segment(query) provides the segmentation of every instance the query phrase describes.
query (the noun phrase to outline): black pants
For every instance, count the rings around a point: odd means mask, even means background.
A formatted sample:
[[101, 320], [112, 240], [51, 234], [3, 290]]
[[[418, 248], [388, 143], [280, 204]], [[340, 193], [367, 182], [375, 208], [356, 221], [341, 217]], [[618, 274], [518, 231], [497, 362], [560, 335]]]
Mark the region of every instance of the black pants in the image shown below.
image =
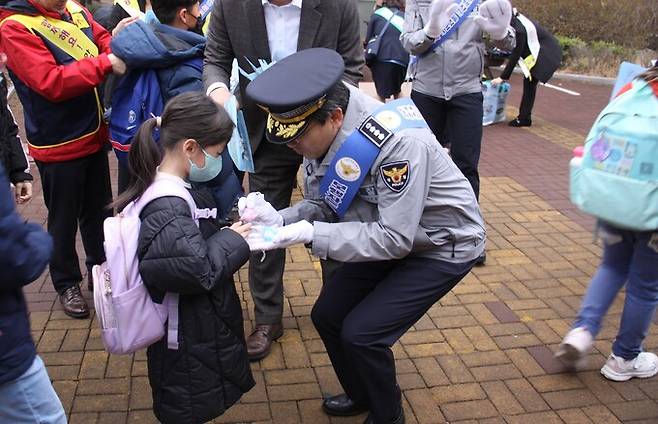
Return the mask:
[[[278, 145], [262, 140], [256, 151], [254, 158], [255, 173], [249, 173], [249, 188], [251, 192], [259, 191], [264, 194], [265, 200], [271, 203], [274, 208], [279, 210], [290, 206], [292, 192], [302, 157], [284, 145]], [[250, 256], [249, 267], [249, 284], [255, 307], [255, 319], [257, 324], [274, 324], [281, 321], [283, 310], [283, 276], [285, 265], [285, 249], [267, 251], [264, 261], [261, 252], [256, 252]]]
[[127, 164], [123, 166], [121, 162], [118, 163], [117, 182], [117, 188], [118, 194], [122, 194], [128, 187], [131, 179], [130, 171]]
[[311, 314], [311, 318], [323, 341], [335, 371], [342, 386], [348, 396], [357, 403], [367, 405], [377, 424], [391, 422], [397, 417], [400, 407], [396, 385], [395, 362], [391, 347], [432, 305], [452, 289], [472, 269], [473, 263], [453, 264], [431, 259], [417, 258], [406, 258], [401, 260], [342, 264], [331, 280], [325, 283]]
[[338, 270], [344, 263], [328, 258], [326, 259], [322, 259], [320, 260], [322, 279], [322, 284], [326, 284], [328, 282], [332, 280]]
[[530, 120], [531, 118], [532, 110], [534, 105], [537, 87], [539, 81], [535, 78], [531, 80], [524, 78], [523, 81], [523, 91], [522, 98], [520, 106], [518, 118], [521, 120]]
[[104, 149], [87, 157], [64, 162], [49, 163], [36, 161], [41, 178], [45, 204], [48, 210], [48, 231], [53, 238], [54, 244], [53, 254], [50, 264], [50, 272], [54, 287], [59, 294], [70, 287], [79, 283], [82, 279], [76, 248], [76, 233], [79, 226], [86, 257], [86, 267], [89, 272], [94, 265], [102, 263], [105, 259], [103, 244], [103, 220], [112, 214], [108, 206], [112, 199], [107, 153]]
[[479, 177], [478, 166], [481, 148], [482, 133], [483, 98], [482, 93], [474, 93], [457, 96], [447, 100], [423, 94], [412, 90], [411, 97], [439, 142], [445, 147], [449, 146], [452, 159], [470, 183], [477, 197], [479, 197]]

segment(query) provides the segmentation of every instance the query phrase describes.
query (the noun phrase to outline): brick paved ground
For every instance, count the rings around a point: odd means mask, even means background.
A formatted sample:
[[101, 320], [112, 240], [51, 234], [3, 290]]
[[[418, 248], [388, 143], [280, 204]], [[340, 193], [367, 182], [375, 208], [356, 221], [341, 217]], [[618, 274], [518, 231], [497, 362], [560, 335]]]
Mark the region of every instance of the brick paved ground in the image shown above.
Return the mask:
[[[623, 383], [609, 383], [597, 372], [608, 354], [620, 315], [621, 298], [614, 304], [585, 371], [574, 375], [565, 373], [552, 355], [576, 312], [587, 282], [599, 261], [600, 249], [592, 241], [592, 220], [576, 211], [568, 202], [567, 167], [571, 147], [580, 143], [598, 111], [607, 100], [609, 88], [570, 83], [566, 87], [587, 94], [576, 98], [540, 86], [534, 126], [530, 129], [514, 129], [501, 125], [485, 128], [482, 164], [482, 208], [489, 228], [488, 265], [477, 269], [426, 314], [394, 347], [408, 421], [422, 423], [455, 422], [466, 423], [569, 423], [658, 422], [658, 379]], [[109, 356], [103, 351], [96, 320], [71, 320], [62, 313], [47, 274], [26, 288], [34, 338], [72, 423], [154, 422], [144, 352], [130, 356]], [[331, 420], [320, 411], [321, 395], [338, 393], [340, 388], [308, 313], [321, 287], [317, 264], [303, 247], [290, 248], [285, 277], [285, 336], [274, 346], [271, 356], [252, 367], [258, 385], [217, 422], [333, 423], [359, 423], [364, 417]], [[245, 328], [250, 331], [252, 316], [246, 269], [242, 269], [235, 281], [245, 309]], [[37, 181], [35, 199], [20, 211], [27, 218], [44, 224], [46, 213]], [[510, 114], [514, 112], [520, 96], [517, 79], [510, 100]], [[645, 344], [650, 350], [658, 346], [658, 333], [653, 328]]]

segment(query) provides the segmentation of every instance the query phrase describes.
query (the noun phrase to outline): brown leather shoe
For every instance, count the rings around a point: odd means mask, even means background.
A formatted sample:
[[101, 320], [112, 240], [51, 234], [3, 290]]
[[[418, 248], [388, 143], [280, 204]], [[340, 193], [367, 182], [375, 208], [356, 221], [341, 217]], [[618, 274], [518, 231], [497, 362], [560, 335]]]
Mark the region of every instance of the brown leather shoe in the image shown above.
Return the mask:
[[79, 286], [77, 284], [65, 290], [59, 297], [60, 302], [66, 314], [74, 318], [80, 318], [80, 319], [89, 317], [90, 313], [89, 308], [86, 301], [83, 297]]
[[269, 325], [264, 324], [258, 325], [247, 339], [247, 349], [250, 362], [251, 361], [257, 361], [267, 356], [270, 351], [272, 342], [283, 336], [283, 328], [281, 323]]

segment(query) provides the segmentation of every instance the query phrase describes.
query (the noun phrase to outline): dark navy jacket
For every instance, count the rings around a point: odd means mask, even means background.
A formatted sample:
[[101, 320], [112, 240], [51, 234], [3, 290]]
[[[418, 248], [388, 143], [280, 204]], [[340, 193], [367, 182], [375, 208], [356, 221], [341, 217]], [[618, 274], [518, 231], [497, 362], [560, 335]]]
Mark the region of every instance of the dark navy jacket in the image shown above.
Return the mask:
[[28, 315], [22, 288], [40, 276], [48, 263], [52, 252], [52, 241], [49, 235], [37, 224], [24, 222], [15, 210], [13, 198], [4, 168], [0, 164], [0, 385], [17, 379], [30, 367], [36, 354], [35, 346], [31, 337]]
[[112, 52], [125, 61], [129, 69], [156, 69], [158, 74], [165, 103], [171, 98], [183, 92], [196, 91], [203, 91], [202, 74], [203, 58], [206, 41], [204, 37], [190, 31], [186, 31], [162, 24], [149, 24], [139, 21], [127, 27], [114, 37], [111, 43]]
[[[382, 36], [380, 47], [377, 58], [379, 62], [393, 62], [406, 67], [409, 62], [409, 54], [404, 48], [400, 40], [400, 32], [394, 26], [389, 24], [386, 30]], [[373, 14], [370, 19], [365, 40], [367, 41], [378, 35], [386, 24], [387, 20], [379, 15]], [[398, 16], [404, 17], [404, 13], [396, 8], [389, 8]]]

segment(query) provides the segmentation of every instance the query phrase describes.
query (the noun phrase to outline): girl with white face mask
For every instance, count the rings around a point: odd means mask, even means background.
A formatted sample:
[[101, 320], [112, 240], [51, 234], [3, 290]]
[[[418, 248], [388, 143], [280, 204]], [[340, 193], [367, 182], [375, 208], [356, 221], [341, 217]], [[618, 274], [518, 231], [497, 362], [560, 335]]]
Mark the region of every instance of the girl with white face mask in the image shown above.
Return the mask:
[[[240, 302], [231, 276], [249, 259], [249, 247], [245, 240], [250, 226], [238, 222], [229, 227], [209, 232], [199, 229], [187, 201], [177, 197], [160, 197], [147, 204], [140, 213], [141, 222], [137, 252], [140, 274], [154, 302], [162, 303], [165, 293], [178, 293], [178, 350], [169, 349], [166, 337], [147, 348], [149, 380], [152, 388], [154, 413], [161, 423], [206, 422], [220, 415], [254, 385], [246, 350]], [[200, 92], [190, 92], [174, 97], [166, 106], [161, 118], [152, 118], [142, 124], [132, 143], [128, 159], [132, 180], [127, 189], [113, 205], [119, 209], [141, 196], [153, 182], [165, 180], [169, 184], [177, 184], [190, 189], [190, 182], [208, 181], [220, 173], [222, 167], [221, 154], [233, 132], [233, 124], [226, 111]], [[153, 139], [153, 131], [161, 132], [158, 145]]]

